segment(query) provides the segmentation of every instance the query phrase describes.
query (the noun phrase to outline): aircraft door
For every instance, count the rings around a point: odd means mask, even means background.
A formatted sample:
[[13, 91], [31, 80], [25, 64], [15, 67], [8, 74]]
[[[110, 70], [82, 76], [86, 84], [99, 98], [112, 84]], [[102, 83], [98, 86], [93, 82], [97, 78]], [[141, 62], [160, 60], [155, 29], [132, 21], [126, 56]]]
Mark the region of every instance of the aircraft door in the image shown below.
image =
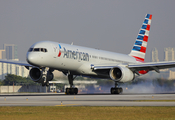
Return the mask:
[[57, 58], [58, 52], [58, 48], [59, 50], [58, 46], [52, 45], [53, 47], [53, 57], [56, 58]]

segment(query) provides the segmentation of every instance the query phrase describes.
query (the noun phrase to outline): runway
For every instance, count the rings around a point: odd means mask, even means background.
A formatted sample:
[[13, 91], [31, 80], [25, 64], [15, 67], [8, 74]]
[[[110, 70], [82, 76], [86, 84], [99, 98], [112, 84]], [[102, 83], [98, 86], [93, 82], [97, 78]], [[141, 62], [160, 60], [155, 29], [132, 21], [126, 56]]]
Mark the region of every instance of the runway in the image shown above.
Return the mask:
[[119, 95], [103, 94], [82, 94], [74, 95], [56, 94], [1, 94], [0, 97], [0, 106], [175, 106], [175, 94], [123, 94]]

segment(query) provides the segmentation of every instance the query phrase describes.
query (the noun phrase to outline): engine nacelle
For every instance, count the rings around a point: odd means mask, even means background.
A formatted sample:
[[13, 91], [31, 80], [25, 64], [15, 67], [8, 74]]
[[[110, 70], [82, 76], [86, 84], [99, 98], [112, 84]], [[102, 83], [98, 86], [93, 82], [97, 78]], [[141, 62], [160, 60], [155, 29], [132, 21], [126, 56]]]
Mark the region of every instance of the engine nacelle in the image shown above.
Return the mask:
[[[29, 73], [30, 76], [33, 81], [36, 82], [43, 83], [44, 79], [43, 77], [44, 77], [43, 71], [36, 67], [35, 67], [31, 69]], [[54, 77], [52, 72], [48, 71], [47, 70], [47, 75], [45, 75], [46, 79], [46, 81], [51, 81], [53, 78]]]
[[35, 67], [31, 69], [29, 73], [29, 74], [31, 78], [34, 82], [38, 82], [42, 81], [43, 72], [38, 68]]
[[121, 82], [125, 82], [132, 81], [135, 77], [134, 73], [129, 69], [125, 67], [121, 66], [117, 66], [119, 67], [112, 68], [109, 73], [111, 79], [115, 81]]

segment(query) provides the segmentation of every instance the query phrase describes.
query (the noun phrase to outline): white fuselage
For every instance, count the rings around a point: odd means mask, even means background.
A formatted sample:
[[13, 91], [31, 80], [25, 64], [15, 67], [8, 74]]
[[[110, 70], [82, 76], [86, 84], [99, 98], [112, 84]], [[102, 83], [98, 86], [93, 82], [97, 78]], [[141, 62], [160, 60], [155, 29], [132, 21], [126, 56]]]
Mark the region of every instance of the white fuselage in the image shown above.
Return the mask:
[[[92, 71], [91, 66], [95, 64], [96, 65], [100, 64], [105, 66], [106, 65], [111, 65], [109, 64], [116, 65], [120, 65], [124, 64], [126, 65], [129, 63], [135, 63], [139, 62], [137, 61], [132, 57], [128, 55], [111, 52], [90, 48], [73, 45], [48, 41], [41, 41], [43, 42], [38, 42], [31, 46], [30, 50], [31, 49], [39, 48], [41, 50], [36, 50], [28, 51], [26, 60], [31, 64], [35, 66], [42, 67], [47, 67], [58, 70], [65, 71], [73, 72], [74, 74], [91, 76], [96, 75], [96, 73]], [[47, 53], [42, 51], [43, 49], [47, 49]]]

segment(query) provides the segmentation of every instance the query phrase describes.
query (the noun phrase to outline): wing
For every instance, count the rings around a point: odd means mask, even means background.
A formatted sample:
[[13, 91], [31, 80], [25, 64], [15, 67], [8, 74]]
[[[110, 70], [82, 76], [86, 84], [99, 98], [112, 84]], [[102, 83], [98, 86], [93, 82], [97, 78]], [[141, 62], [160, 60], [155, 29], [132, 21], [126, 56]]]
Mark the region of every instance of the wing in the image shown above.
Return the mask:
[[32, 67], [32, 65], [31, 65], [26, 62], [17, 61], [11, 60], [4, 60], [0, 59], [0, 62], [5, 63], [14, 64], [24, 66], [28, 69], [30, 67]]
[[121, 66], [121, 65], [126, 67], [130, 69], [132, 71], [137, 73], [138, 71], [145, 70], [150, 70], [148, 71], [154, 70], [159, 73], [159, 69], [162, 69], [171, 68], [175, 67], [175, 61], [166, 61], [164, 62], [154, 62], [142, 63], [130, 64], [126, 65], [122, 64], [111, 64], [109, 65], [105, 64], [101, 65], [103, 64], [99, 65], [101, 64], [95, 65], [91, 65], [91, 69], [95, 70], [93, 71], [100, 70], [106, 70], [117, 67], [117, 66]]
[[167, 61], [163, 62], [150, 62], [146, 63], [134, 64], [129, 64], [128, 67], [130, 69], [133, 71], [147, 70], [152, 71], [150, 70], [154, 70], [159, 73], [159, 69], [162, 69], [171, 68], [175, 67], [175, 61]]

